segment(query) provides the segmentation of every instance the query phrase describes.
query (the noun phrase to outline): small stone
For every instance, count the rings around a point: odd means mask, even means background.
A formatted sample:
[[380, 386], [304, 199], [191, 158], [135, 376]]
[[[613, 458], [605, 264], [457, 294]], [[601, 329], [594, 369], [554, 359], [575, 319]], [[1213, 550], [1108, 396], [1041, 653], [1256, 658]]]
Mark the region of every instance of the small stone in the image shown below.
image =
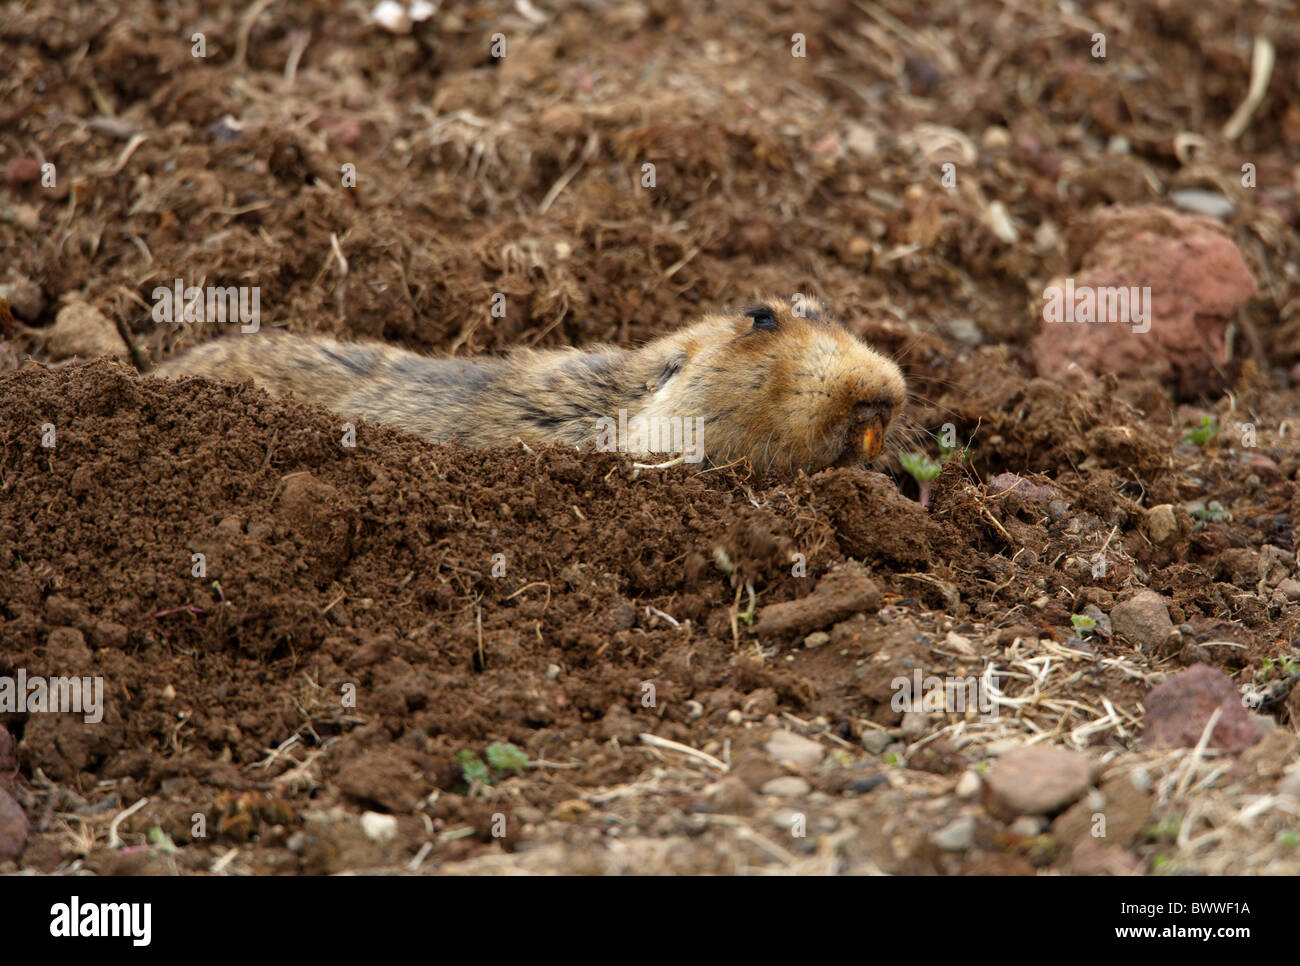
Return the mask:
[[726, 722], [730, 725], [737, 726], [743, 723], [744, 717], [742, 712], [737, 709], [731, 709], [726, 716]]
[[1270, 715], [1251, 712], [1249, 715], [1250, 720], [1254, 722], [1263, 736], [1278, 728], [1278, 721]]
[[46, 331], [46, 349], [53, 357], [61, 359], [76, 356], [89, 359], [105, 356], [120, 357], [126, 355], [126, 347], [115, 325], [93, 306], [78, 299], [72, 299], [56, 315], [55, 324]]
[[1142, 863], [1138, 858], [1128, 851], [1106, 843], [1098, 839], [1087, 838], [1079, 842], [1071, 854], [1071, 868], [1078, 875], [1113, 875], [1138, 876], [1142, 874]]
[[893, 739], [887, 732], [879, 730], [868, 730], [863, 732], [861, 742], [865, 750], [872, 754], [878, 755], [883, 753], [888, 746], [892, 743]]
[[889, 785], [888, 778], [885, 774], [874, 774], [856, 780], [849, 784], [846, 790], [855, 794], [866, 794], [883, 784], [884, 785]]
[[1041, 834], [1046, 829], [1048, 822], [1041, 816], [1022, 815], [1014, 820], [1008, 827], [1011, 834], [1026, 838], [1031, 838]]
[[954, 343], [969, 348], [973, 348], [982, 344], [984, 340], [984, 334], [976, 322], [969, 318], [953, 318], [940, 323], [940, 327]]
[[1236, 752], [1258, 743], [1262, 734], [1243, 706], [1240, 693], [1230, 678], [1219, 669], [1203, 664], [1197, 664], [1179, 672], [1152, 690], [1144, 700], [1147, 716], [1144, 743], [1149, 747], [1192, 747], [1197, 744], [1215, 709], [1219, 707], [1222, 711], [1208, 746]]
[[24, 850], [30, 829], [30, 824], [22, 808], [6, 791], [0, 790], [0, 861], [17, 860]]
[[391, 33], [398, 34], [405, 34], [411, 31], [411, 22], [406, 9], [395, 0], [382, 0], [372, 9], [371, 17], [373, 21]]
[[976, 826], [976, 822], [974, 816], [963, 816], [954, 820], [944, 827], [930, 836], [931, 842], [943, 851], [954, 852], [963, 852], [969, 849], [973, 843]]
[[775, 762], [787, 761], [804, 770], [810, 769], [820, 763], [826, 750], [818, 743], [789, 731], [781, 730], [775, 732], [764, 746], [766, 752]]
[[1180, 189], [1170, 192], [1169, 198], [1178, 207], [1184, 210], [1222, 220], [1227, 220], [1236, 213], [1236, 204], [1220, 193], [1199, 189]]
[[362, 814], [360, 821], [361, 829], [368, 839], [380, 845], [385, 845], [397, 838], [398, 822], [396, 816], [367, 811]]
[[10, 208], [0, 208], [0, 216], [12, 222], [30, 234], [36, 233], [40, 226], [40, 211], [35, 206], [23, 203], [14, 205]]
[[1278, 584], [1277, 589], [1284, 596], [1287, 601], [1292, 602], [1300, 601], [1300, 581], [1289, 578], [1283, 580]]
[[969, 770], [963, 773], [956, 784], [955, 793], [959, 799], [968, 800], [975, 798], [980, 791], [981, 781], [979, 774], [973, 771]]
[[797, 776], [785, 776], [772, 779], [764, 783], [760, 789], [761, 794], [782, 797], [792, 797], [805, 795], [812, 789], [807, 781]]
[[12, 185], [18, 185], [39, 180], [41, 173], [41, 162], [36, 157], [15, 157], [6, 163], [4, 171], [6, 181]]
[[989, 204], [985, 210], [980, 222], [999, 240], [1007, 244], [1015, 244], [1019, 239], [1019, 234], [1004, 204], [998, 199]]
[[804, 640], [804, 647], [810, 649], [820, 647], [830, 642], [830, 635], [824, 631], [817, 631], [808, 635]]
[[1001, 817], [1012, 818], [1019, 815], [1049, 815], [1055, 813], [1077, 800], [1092, 783], [1092, 766], [1087, 756], [1075, 751], [1047, 746], [1021, 746], [1002, 755], [985, 773], [983, 783], [984, 801], [990, 810]]
[[1011, 142], [1011, 134], [1005, 126], [997, 125], [991, 125], [984, 130], [981, 136], [981, 141], [984, 146], [992, 150], [998, 150], [1008, 147]]
[[1145, 516], [1145, 525], [1148, 536], [1155, 545], [1165, 547], [1172, 545], [1179, 538], [1179, 527], [1174, 508], [1171, 504], [1161, 504], [1147, 509]]
[[1156, 592], [1145, 590], [1113, 608], [1110, 615], [1114, 633], [1141, 647], [1156, 648], [1163, 644], [1174, 630], [1165, 600]]
[[927, 734], [931, 725], [931, 716], [923, 712], [908, 711], [902, 715], [901, 730], [903, 737], [914, 740]]
[[555, 681], [560, 677], [561, 669], [557, 664], [549, 664], [545, 673], [546, 680], [551, 681]]

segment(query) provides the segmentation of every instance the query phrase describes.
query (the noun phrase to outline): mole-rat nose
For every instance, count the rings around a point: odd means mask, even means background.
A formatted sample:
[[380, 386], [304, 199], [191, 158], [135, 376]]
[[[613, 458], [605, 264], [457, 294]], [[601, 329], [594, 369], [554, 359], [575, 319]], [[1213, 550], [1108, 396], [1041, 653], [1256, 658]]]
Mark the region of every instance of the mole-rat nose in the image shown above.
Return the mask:
[[882, 402], [878, 403], [857, 403], [852, 407], [851, 418], [854, 423], [860, 425], [868, 423], [878, 419], [882, 425], [888, 424], [893, 408], [887, 403]]

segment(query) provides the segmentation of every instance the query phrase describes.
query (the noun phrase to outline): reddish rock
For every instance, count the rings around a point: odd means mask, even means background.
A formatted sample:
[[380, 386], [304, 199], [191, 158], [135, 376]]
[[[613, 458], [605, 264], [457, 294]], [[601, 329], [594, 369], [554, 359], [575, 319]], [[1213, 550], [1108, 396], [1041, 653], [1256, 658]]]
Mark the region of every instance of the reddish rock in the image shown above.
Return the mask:
[[[1034, 306], [1038, 330], [1032, 349], [1039, 375], [1070, 382], [1082, 374], [1152, 375], [1174, 388], [1181, 399], [1220, 391], [1231, 381], [1226, 346], [1226, 329], [1240, 307], [1257, 293], [1256, 284], [1240, 252], [1224, 228], [1212, 219], [1176, 213], [1151, 204], [1133, 208], [1116, 206], [1101, 211], [1073, 228], [1071, 236], [1079, 264], [1070, 279], [1076, 300], [1084, 289], [1150, 287], [1149, 330], [1122, 322], [1091, 323], [1042, 321], [1046, 299]], [[1048, 290], [1067, 289], [1067, 278], [1058, 278], [1049, 285]]]
[[0, 790], [0, 861], [15, 860], [21, 855], [25, 847], [30, 825], [21, 807], [6, 791]]
[[1076, 801], [1092, 783], [1092, 766], [1087, 756], [1071, 750], [1049, 746], [1026, 746], [1016, 748], [1001, 755], [985, 774], [982, 789], [984, 804], [995, 817], [1007, 819], [1020, 815], [1051, 815]]
[[22, 184], [39, 180], [41, 173], [41, 163], [37, 158], [29, 157], [15, 157], [5, 164], [5, 179], [12, 185]]
[[1221, 671], [1208, 665], [1198, 664], [1181, 671], [1151, 691], [1144, 702], [1147, 713], [1145, 744], [1150, 747], [1194, 747], [1199, 740], [1215, 708], [1222, 708], [1222, 714], [1209, 741], [1209, 746], [1237, 753], [1259, 741], [1263, 734], [1243, 706], [1241, 695], [1229, 677]]

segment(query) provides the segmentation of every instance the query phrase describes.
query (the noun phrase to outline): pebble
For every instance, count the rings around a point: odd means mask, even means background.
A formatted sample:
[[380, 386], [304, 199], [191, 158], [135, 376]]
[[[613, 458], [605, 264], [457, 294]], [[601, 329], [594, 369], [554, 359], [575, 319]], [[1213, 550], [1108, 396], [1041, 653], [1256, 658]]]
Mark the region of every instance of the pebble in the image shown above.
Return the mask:
[[1278, 584], [1277, 589], [1290, 602], [1295, 602], [1300, 601], [1300, 581], [1289, 578], [1283, 580]]
[[1196, 664], [1179, 672], [1149, 692], [1143, 702], [1147, 712], [1144, 742], [1148, 747], [1192, 747], [1196, 745], [1215, 709], [1221, 708], [1222, 712], [1208, 746], [1235, 752], [1243, 750], [1259, 741], [1262, 732], [1242, 705], [1241, 696], [1232, 680], [1222, 670], [1203, 664]]
[[46, 331], [46, 349], [54, 358], [59, 359], [77, 356], [90, 359], [106, 356], [124, 356], [127, 350], [115, 325], [96, 308], [88, 303], [75, 299], [60, 309], [56, 317], [55, 324]]
[[363, 832], [369, 840], [381, 845], [385, 845], [397, 838], [398, 822], [396, 817], [366, 810], [361, 816], [360, 823]]
[[955, 793], [958, 798], [964, 800], [973, 799], [980, 792], [981, 782], [979, 774], [973, 771], [969, 770], [964, 772], [958, 780], [955, 789]]
[[793, 797], [805, 795], [812, 789], [807, 781], [797, 776], [785, 776], [772, 779], [764, 783], [759, 790], [761, 794], [780, 797]]
[[857, 794], [866, 794], [883, 784], [887, 785], [889, 784], [887, 776], [882, 774], [873, 774], [856, 780], [847, 787], [847, 791]]
[[1009, 818], [1020, 815], [1045, 815], [1055, 813], [1078, 799], [1092, 783], [1092, 767], [1088, 756], [1067, 749], [1045, 746], [1021, 746], [998, 757], [985, 774], [983, 782], [984, 799], [991, 811]]
[[24, 850], [30, 829], [30, 825], [22, 808], [7, 792], [0, 790], [0, 861], [17, 860]]
[[1162, 504], [1148, 508], [1145, 514], [1145, 525], [1148, 536], [1155, 545], [1165, 547], [1172, 545], [1179, 538], [1179, 527], [1174, 508], [1171, 504]]
[[1224, 220], [1231, 218], [1237, 210], [1236, 204], [1220, 193], [1201, 189], [1181, 189], [1170, 192], [1169, 198], [1176, 206], [1190, 212]]
[[872, 754], [878, 755], [883, 753], [894, 740], [887, 732], [879, 730], [869, 730], [862, 733], [861, 742], [865, 750]]
[[1046, 828], [1048, 823], [1042, 816], [1034, 815], [1022, 815], [1013, 821], [1008, 828], [1011, 833], [1020, 837], [1031, 838], [1041, 834]]
[[901, 729], [902, 735], [909, 739], [917, 739], [928, 733], [931, 723], [931, 716], [923, 712], [908, 711], [902, 715]]
[[820, 647], [830, 642], [830, 635], [824, 631], [817, 631], [808, 635], [804, 640], [804, 647], [810, 649]]
[[944, 827], [930, 836], [931, 841], [939, 848], [944, 851], [955, 852], [965, 852], [973, 844], [976, 827], [976, 822], [974, 816], [963, 816], [954, 820]]
[[774, 761], [788, 761], [805, 770], [815, 767], [824, 757], [825, 749], [817, 742], [785, 730], [775, 731], [763, 748]]
[[1165, 600], [1157, 593], [1145, 589], [1112, 609], [1110, 616], [1114, 633], [1141, 647], [1155, 648], [1164, 643], [1174, 629]]

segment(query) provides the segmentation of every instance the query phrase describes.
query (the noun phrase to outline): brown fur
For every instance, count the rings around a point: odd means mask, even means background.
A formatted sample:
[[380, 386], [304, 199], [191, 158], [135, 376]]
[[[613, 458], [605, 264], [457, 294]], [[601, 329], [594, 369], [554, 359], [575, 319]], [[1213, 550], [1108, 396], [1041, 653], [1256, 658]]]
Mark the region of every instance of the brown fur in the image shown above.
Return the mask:
[[343, 414], [398, 426], [437, 443], [454, 438], [468, 446], [596, 442], [599, 417], [635, 416], [705, 420], [701, 439], [708, 466], [746, 459], [759, 471], [797, 468], [810, 472], [827, 466], [861, 461], [863, 431], [874, 424], [883, 440], [906, 397], [900, 368], [831, 320], [825, 306], [815, 299], [804, 300], [802, 317], [784, 300], [768, 299], [744, 313], [714, 314], [634, 350], [600, 346], [584, 350], [519, 350], [503, 357], [468, 360], [426, 357], [378, 343], [342, 343], [321, 337], [239, 336], [210, 341], [158, 367], [158, 376], [197, 375], [230, 382], [249, 380], [276, 394], [290, 392]]

